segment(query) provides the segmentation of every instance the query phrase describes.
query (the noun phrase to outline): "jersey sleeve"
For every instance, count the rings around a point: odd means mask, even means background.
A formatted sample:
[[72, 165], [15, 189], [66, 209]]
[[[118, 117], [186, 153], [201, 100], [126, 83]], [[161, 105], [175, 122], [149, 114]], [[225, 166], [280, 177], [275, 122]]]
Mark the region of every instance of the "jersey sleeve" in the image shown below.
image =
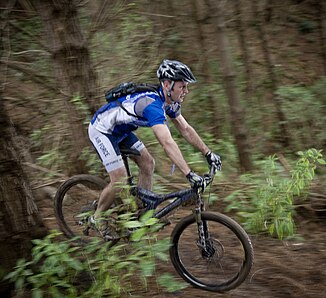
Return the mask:
[[148, 120], [148, 125], [151, 127], [157, 124], [164, 124], [166, 119], [164, 111], [162, 107], [162, 104], [158, 101], [154, 101], [143, 110], [143, 117]]

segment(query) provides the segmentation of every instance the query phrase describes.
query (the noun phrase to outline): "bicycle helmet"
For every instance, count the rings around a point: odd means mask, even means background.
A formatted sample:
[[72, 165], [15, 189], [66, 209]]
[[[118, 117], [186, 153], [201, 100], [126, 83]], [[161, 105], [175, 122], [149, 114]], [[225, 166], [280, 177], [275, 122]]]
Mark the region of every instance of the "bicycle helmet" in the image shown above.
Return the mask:
[[162, 62], [157, 71], [157, 76], [159, 80], [163, 80], [165, 79], [173, 81], [183, 81], [189, 83], [193, 83], [197, 82], [193, 74], [188, 66], [178, 61], [174, 60], [167, 60], [167, 59]]

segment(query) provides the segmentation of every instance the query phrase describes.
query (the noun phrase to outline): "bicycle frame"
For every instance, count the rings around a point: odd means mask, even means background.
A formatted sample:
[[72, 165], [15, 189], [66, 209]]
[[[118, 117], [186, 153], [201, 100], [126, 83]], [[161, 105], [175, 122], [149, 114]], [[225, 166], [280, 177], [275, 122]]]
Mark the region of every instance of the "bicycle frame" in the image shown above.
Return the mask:
[[154, 213], [154, 217], [159, 219], [165, 216], [175, 209], [182, 205], [183, 203], [192, 199], [198, 196], [193, 189], [185, 189], [164, 195], [158, 195], [152, 192], [142, 188], [136, 187], [134, 192], [135, 196], [141, 200], [144, 204], [145, 210], [154, 210], [162, 203], [170, 199], [174, 199], [173, 201], [164, 207]]
[[151, 191], [135, 186], [133, 182], [133, 177], [129, 165], [128, 158], [130, 154], [134, 154], [139, 155], [139, 152], [132, 149], [124, 150], [121, 150], [124, 163], [127, 172], [128, 178], [128, 183], [131, 187], [131, 194], [140, 199], [143, 203], [146, 211], [149, 210], [154, 210], [162, 203], [170, 199], [174, 199], [173, 201], [164, 207], [154, 213], [154, 217], [159, 219], [165, 216], [175, 209], [182, 205], [183, 203], [192, 199], [196, 199], [196, 206], [194, 211], [199, 223], [201, 220], [200, 213], [205, 210], [205, 206], [200, 194], [196, 190], [192, 188], [188, 188], [181, 190], [162, 195], [163, 194], [156, 194]]

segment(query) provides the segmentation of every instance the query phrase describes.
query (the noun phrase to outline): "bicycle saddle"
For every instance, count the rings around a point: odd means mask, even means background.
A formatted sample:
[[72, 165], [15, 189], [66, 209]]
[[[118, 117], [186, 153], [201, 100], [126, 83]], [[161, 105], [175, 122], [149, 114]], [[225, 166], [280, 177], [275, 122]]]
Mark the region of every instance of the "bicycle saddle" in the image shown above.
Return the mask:
[[138, 150], [130, 148], [120, 148], [120, 150], [121, 154], [126, 155], [136, 155], [140, 156], [140, 152]]

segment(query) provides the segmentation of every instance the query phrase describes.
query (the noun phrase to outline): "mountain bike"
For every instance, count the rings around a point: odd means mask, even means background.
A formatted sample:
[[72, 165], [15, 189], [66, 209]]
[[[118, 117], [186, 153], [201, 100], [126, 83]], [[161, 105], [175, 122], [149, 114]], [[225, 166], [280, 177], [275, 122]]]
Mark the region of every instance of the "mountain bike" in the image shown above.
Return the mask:
[[[245, 231], [236, 221], [221, 213], [205, 211], [205, 203], [201, 192], [193, 188], [188, 188], [165, 194], [157, 194], [151, 191], [143, 189], [134, 185], [132, 176], [128, 161], [128, 157], [133, 154], [140, 154], [135, 150], [122, 148], [121, 152], [128, 176], [128, 183], [131, 187], [131, 193], [142, 202], [144, 210], [155, 210], [153, 216], [158, 219], [162, 219], [174, 210], [188, 202], [194, 202], [193, 212], [179, 221], [173, 229], [171, 236], [171, 246], [169, 250], [170, 258], [176, 271], [185, 281], [198, 288], [209, 291], [218, 292], [224, 292], [236, 288], [245, 280], [249, 273], [253, 262], [253, 249], [250, 239]], [[55, 213], [58, 224], [63, 233], [69, 238], [80, 236], [80, 239], [85, 240], [98, 235], [96, 229], [92, 229], [84, 215], [88, 215], [96, 210], [96, 203], [101, 191], [108, 184], [103, 179], [90, 175], [76, 175], [65, 181], [59, 188], [54, 198]], [[211, 183], [216, 170], [212, 167], [210, 173], [205, 175], [207, 184]], [[118, 237], [112, 244], [120, 240]]]

